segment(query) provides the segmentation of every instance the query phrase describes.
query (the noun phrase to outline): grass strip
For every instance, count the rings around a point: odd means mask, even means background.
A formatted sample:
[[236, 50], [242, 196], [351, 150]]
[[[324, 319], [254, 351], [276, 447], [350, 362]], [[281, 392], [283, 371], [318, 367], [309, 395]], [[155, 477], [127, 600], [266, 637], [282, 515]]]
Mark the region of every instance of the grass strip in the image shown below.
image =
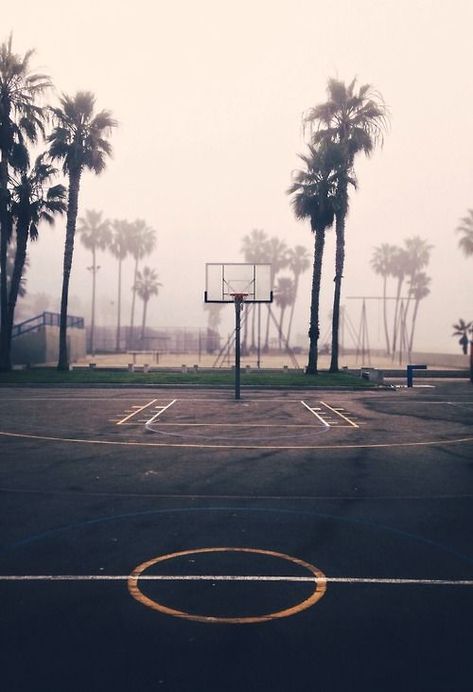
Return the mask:
[[[234, 373], [230, 371], [212, 371], [206, 370], [185, 372], [168, 370], [159, 370], [148, 372], [130, 372], [117, 369], [96, 369], [80, 368], [65, 372], [59, 372], [54, 368], [41, 367], [25, 370], [16, 370], [0, 373], [0, 385], [29, 385], [42, 384], [61, 385], [113, 384], [122, 385], [171, 385], [234, 386]], [[321, 371], [317, 376], [309, 376], [302, 372], [270, 371], [248, 372], [241, 370], [241, 385], [270, 387], [275, 386], [302, 387], [338, 387], [373, 388], [373, 384], [359, 377], [345, 373], [333, 374]]]

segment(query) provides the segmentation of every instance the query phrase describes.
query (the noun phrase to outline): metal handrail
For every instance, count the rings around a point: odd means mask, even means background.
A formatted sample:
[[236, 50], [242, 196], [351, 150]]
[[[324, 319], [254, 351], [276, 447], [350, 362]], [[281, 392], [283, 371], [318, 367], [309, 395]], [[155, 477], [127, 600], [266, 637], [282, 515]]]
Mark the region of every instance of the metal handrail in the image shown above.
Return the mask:
[[[26, 333], [37, 330], [44, 326], [60, 326], [60, 314], [46, 311], [41, 314], [13, 326], [12, 331], [12, 339]], [[75, 316], [68, 315], [66, 323], [68, 327], [83, 329], [84, 327], [84, 318]]]

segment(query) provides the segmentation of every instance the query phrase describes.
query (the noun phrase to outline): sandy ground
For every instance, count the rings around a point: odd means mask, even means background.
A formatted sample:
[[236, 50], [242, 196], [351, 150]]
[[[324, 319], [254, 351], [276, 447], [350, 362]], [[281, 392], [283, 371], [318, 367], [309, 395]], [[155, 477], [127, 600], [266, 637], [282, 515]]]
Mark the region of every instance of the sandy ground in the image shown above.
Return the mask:
[[[201, 353], [159, 354], [157, 358], [155, 352], [141, 352], [90, 355], [74, 364], [81, 365], [94, 363], [98, 366], [120, 366], [125, 367], [129, 364], [143, 365], [147, 364], [151, 367], [179, 367], [183, 366], [192, 367], [196, 365], [200, 367], [231, 367], [234, 363], [234, 355], [217, 359], [217, 354], [210, 355]], [[408, 362], [405, 358], [400, 362], [398, 357], [393, 361], [391, 357], [372, 356], [363, 360], [354, 354], [340, 355], [339, 363], [341, 367], [355, 368], [368, 367], [374, 367], [378, 369], [404, 369]], [[260, 363], [261, 368], [282, 368], [286, 366], [290, 369], [299, 368], [304, 369], [307, 364], [307, 353], [297, 354], [291, 357], [288, 353], [273, 353], [269, 354], [261, 354]], [[241, 367], [258, 368], [257, 354], [241, 357]], [[321, 370], [328, 369], [330, 365], [330, 355], [320, 355], [318, 363]], [[429, 369], [441, 368], [447, 369], [440, 361], [437, 365], [429, 365]]]

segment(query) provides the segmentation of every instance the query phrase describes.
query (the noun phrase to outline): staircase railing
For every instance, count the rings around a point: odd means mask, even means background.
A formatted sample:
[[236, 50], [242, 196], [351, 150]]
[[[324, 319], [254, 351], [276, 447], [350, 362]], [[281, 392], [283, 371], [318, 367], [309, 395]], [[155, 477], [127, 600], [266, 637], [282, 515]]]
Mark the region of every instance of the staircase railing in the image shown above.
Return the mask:
[[[44, 326], [55, 326], [59, 327], [60, 323], [60, 314], [51, 312], [43, 312], [42, 314], [24, 321], [18, 324], [13, 326], [12, 333], [12, 338], [14, 338], [29, 332], [37, 330]], [[67, 318], [67, 327], [84, 329], [84, 318], [68, 315]]]

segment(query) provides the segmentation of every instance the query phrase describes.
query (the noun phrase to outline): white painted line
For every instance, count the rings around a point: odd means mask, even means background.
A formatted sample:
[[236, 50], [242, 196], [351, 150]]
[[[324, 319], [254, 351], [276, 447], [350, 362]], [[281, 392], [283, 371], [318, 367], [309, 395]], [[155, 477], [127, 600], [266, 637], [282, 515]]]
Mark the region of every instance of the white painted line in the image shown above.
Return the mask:
[[119, 421], [116, 425], [121, 425], [123, 424], [131, 418], [150, 406], [155, 403], [156, 403], [157, 399], [153, 399], [143, 406], [138, 408], [127, 416]]
[[317, 412], [321, 408], [317, 409], [311, 408], [306, 402], [301, 400], [301, 404], [313, 414], [325, 427], [329, 428], [330, 426], [328, 422], [326, 422], [324, 418]]
[[334, 413], [339, 416], [347, 422], [353, 427], [358, 428], [358, 424], [355, 423], [349, 418], [343, 414], [338, 410], [333, 408], [328, 404], [325, 402], [321, 401], [320, 403]]
[[151, 418], [147, 421], [145, 425], [149, 425], [155, 421], [161, 414], [172, 406], [178, 400], [174, 399], [167, 405], [163, 407], [155, 407], [160, 410]]
[[[249, 582], [268, 582], [311, 583], [318, 581], [316, 576], [298, 576], [233, 575], [139, 575], [139, 581], [176, 581]], [[443, 586], [473, 586], [473, 579], [424, 579], [402, 578], [374, 578], [352, 577], [324, 577], [324, 582], [338, 584], [396, 585]], [[127, 581], [135, 575], [0, 575], [0, 582], [52, 582], [71, 581], [75, 582], [92, 581]]]

